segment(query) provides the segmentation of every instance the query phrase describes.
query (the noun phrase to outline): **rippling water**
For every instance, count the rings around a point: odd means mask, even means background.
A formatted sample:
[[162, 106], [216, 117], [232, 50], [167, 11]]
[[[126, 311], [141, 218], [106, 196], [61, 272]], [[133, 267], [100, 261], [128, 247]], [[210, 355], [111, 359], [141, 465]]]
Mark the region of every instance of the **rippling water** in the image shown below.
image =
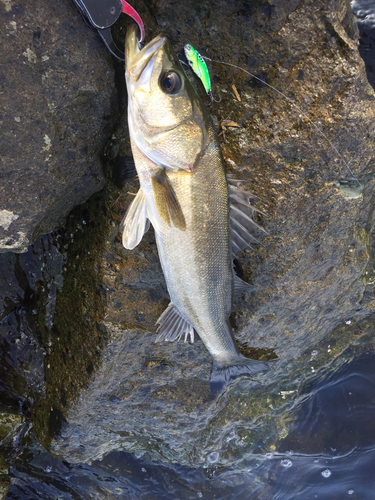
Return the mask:
[[357, 18], [358, 25], [360, 33], [360, 39], [359, 52], [365, 61], [367, 76], [371, 85], [375, 88], [375, 6], [373, 0], [352, 0], [351, 4], [353, 12]]
[[254, 460], [247, 471], [215, 468], [215, 457], [212, 456], [212, 466], [199, 469], [177, 466], [167, 466], [151, 462], [146, 456], [138, 458], [127, 453], [113, 452], [101, 461], [73, 466], [52, 457], [41, 446], [27, 428], [19, 438], [18, 455], [11, 472], [12, 484], [7, 498], [22, 499], [109, 499], [116, 498], [139, 499], [216, 499], [243, 498], [255, 500], [289, 500], [295, 498], [329, 500], [348, 498], [357, 499], [373, 499], [375, 480], [375, 426], [375, 354], [369, 351], [356, 355], [353, 360], [345, 364], [337, 371], [308, 383], [302, 390], [300, 401], [289, 415], [289, 435], [276, 446], [275, 452], [254, 454]]

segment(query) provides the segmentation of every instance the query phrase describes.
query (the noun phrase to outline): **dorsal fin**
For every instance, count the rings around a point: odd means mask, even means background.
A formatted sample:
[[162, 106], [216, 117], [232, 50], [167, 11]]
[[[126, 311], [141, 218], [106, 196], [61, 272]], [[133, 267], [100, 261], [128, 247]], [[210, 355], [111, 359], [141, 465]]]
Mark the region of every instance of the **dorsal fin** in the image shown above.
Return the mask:
[[[260, 230], [266, 234], [269, 234], [254, 221], [254, 212], [265, 214], [252, 206], [250, 200], [258, 197], [238, 188], [241, 181], [232, 179], [232, 175], [227, 175], [228, 188], [229, 192], [229, 207], [230, 221], [231, 243], [232, 261], [236, 258], [237, 254], [247, 248], [253, 248], [254, 243], [259, 243], [253, 233]], [[256, 287], [247, 283], [238, 277], [233, 269], [234, 282], [233, 289], [233, 302], [247, 292], [255, 291]]]
[[234, 283], [233, 284], [233, 303], [245, 293], [249, 293], [255, 291], [257, 288], [253, 285], [247, 283], [237, 276], [233, 270]]
[[258, 242], [253, 233], [260, 230], [266, 234], [269, 234], [265, 230], [254, 221], [254, 213], [257, 212], [266, 215], [251, 205], [250, 199], [258, 198], [257, 197], [238, 188], [241, 181], [232, 179], [232, 175], [227, 175], [228, 186], [229, 190], [230, 222], [232, 249], [232, 258], [235, 258], [238, 252], [243, 251], [246, 247], [253, 248], [253, 244]]

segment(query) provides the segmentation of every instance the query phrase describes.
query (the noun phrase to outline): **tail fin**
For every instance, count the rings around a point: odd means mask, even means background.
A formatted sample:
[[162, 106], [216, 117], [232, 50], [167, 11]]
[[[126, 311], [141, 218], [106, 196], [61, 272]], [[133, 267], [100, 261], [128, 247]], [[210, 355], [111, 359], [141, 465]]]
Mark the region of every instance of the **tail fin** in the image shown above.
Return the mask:
[[243, 376], [250, 377], [259, 373], [270, 369], [273, 365], [274, 361], [261, 361], [244, 358], [239, 360], [239, 362], [235, 364], [225, 366], [221, 366], [214, 362], [212, 369], [210, 380], [210, 387], [212, 394], [218, 394], [230, 383], [237, 378]]

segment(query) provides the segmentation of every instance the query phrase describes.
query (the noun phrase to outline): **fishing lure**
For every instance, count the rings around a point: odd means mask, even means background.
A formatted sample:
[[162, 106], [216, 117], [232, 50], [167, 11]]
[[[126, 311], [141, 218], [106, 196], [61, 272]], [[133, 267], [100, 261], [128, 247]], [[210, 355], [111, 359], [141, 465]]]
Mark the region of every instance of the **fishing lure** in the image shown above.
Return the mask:
[[220, 102], [221, 99], [219, 100], [214, 99], [212, 92], [212, 89], [210, 77], [207, 65], [204, 59], [190, 44], [186, 44], [184, 47], [185, 56], [194, 73], [198, 76], [202, 83], [208, 96], [209, 96], [211, 100], [211, 104], [214, 102]]

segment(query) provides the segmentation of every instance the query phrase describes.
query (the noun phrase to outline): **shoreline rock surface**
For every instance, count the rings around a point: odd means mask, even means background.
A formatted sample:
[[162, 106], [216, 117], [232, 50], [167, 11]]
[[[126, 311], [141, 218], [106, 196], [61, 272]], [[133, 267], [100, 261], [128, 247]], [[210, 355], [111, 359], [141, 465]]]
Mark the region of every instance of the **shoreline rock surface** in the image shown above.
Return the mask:
[[[3, 291], [9, 281], [15, 291], [3, 308], [4, 322], [17, 303], [27, 298], [39, 342], [45, 351], [45, 395], [32, 404], [31, 413], [35, 434], [42, 444], [69, 462], [90, 462], [118, 449], [148, 455], [153, 459], [190, 465], [245, 467], [254, 452], [274, 449], [288, 434], [287, 417], [301, 386], [318, 371], [335, 370], [354, 354], [347, 348], [359, 344], [358, 350], [373, 343], [374, 277], [375, 98], [358, 51], [357, 33], [347, 0], [248, 2], [174, 2], [163, 0], [147, 4], [141, 1], [136, 6], [143, 18], [149, 18], [148, 39], [163, 31], [178, 50], [189, 42], [205, 56], [241, 66], [280, 90], [298, 105], [339, 150], [362, 185], [357, 184], [333, 149], [300, 112], [253, 77], [235, 68], [211, 62], [209, 67], [222, 102], [210, 110], [219, 123], [229, 116], [240, 127], [227, 127], [221, 143], [228, 172], [243, 180], [243, 188], [260, 197], [256, 206], [268, 215], [257, 220], [270, 233], [256, 250], [244, 253], [237, 261], [244, 278], [259, 288], [238, 301], [230, 319], [243, 352], [256, 357], [279, 355], [275, 369], [252, 380], [238, 379], [221, 398], [213, 399], [207, 386], [212, 362], [202, 344], [154, 344], [155, 323], [169, 301], [151, 229], [133, 252], [122, 248], [118, 226], [139, 185], [134, 178], [116, 186], [109, 180], [105, 189], [68, 217], [68, 224], [61, 234], [39, 239], [24, 257], [4, 258], [19, 270], [14, 276], [3, 272]], [[106, 147], [106, 169], [119, 167], [130, 154], [126, 114], [122, 115]], [[45, 272], [32, 277], [32, 264], [43, 254]], [[19, 219], [3, 213], [3, 230], [9, 232]], [[194, 75], [189, 74], [204, 99], [208, 100]], [[125, 84], [117, 82], [119, 96], [125, 96]], [[295, 399], [284, 401], [290, 390]]]
[[10, 1], [0, 3], [0, 17], [3, 28], [0, 35], [0, 42], [2, 49], [1, 72], [1, 107], [0, 222], [0, 252], [26, 252], [28, 247], [40, 234], [48, 233], [64, 224], [66, 217], [75, 206], [84, 202], [95, 192], [100, 191], [104, 185], [104, 177], [102, 169], [102, 155], [105, 142], [110, 135], [117, 116], [117, 92], [115, 88], [113, 64], [110, 55], [95, 32], [87, 27], [73, 3], [66, 0], [55, 3], [31, 2]]

